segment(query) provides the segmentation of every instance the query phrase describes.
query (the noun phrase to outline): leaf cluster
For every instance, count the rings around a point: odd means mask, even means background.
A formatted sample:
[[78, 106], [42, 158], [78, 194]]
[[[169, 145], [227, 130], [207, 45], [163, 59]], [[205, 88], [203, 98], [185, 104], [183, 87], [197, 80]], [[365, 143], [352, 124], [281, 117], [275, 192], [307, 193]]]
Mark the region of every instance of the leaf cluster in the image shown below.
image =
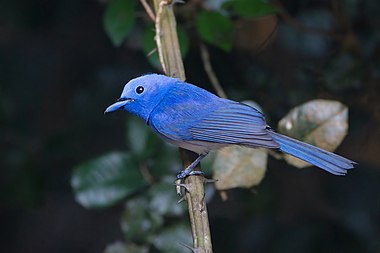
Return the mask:
[[182, 217], [186, 211], [183, 205], [177, 205], [178, 198], [174, 190], [174, 178], [168, 174], [173, 175], [180, 167], [179, 161], [175, 153], [175, 148], [165, 144], [145, 126], [142, 121], [131, 117], [128, 121], [126, 144], [129, 148], [128, 151], [114, 151], [78, 165], [72, 172], [71, 185], [74, 191], [77, 202], [87, 208], [94, 209], [105, 208], [125, 201], [125, 206], [121, 218], [121, 228], [125, 236], [125, 242], [116, 242], [108, 246], [105, 252], [148, 252], [148, 248], [154, 248], [164, 252], [179, 252], [182, 247], [178, 242], [190, 243], [191, 235], [189, 228], [183, 222]]
[[[181, 48], [182, 57], [185, 57], [188, 51], [190, 36], [195, 36], [199, 40], [207, 43], [225, 51], [229, 51], [233, 48], [235, 28], [234, 20], [236, 17], [247, 18], [256, 18], [275, 14], [279, 11], [275, 6], [263, 0], [236, 0], [232, 1], [223, 1], [215, 8], [210, 8], [206, 5], [201, 5], [199, 10], [196, 6], [191, 10], [187, 9], [192, 15], [187, 14], [182, 17], [185, 21], [186, 26], [178, 24], [178, 37]], [[154, 37], [155, 33], [151, 20], [146, 20], [141, 27], [141, 22], [136, 22], [139, 12], [135, 2], [130, 0], [112, 0], [107, 3], [103, 17], [103, 25], [106, 32], [113, 45], [118, 47], [128, 40], [134, 41], [138, 39], [143, 41], [142, 48], [152, 65], [159, 68], [157, 54], [153, 53], [155, 49]], [[191, 32], [195, 29], [195, 33]]]
[[[174, 150], [163, 143], [136, 120], [132, 119], [128, 124], [126, 141], [130, 151], [115, 151], [80, 165], [73, 171], [72, 184], [78, 203], [88, 208], [105, 208], [126, 199], [125, 209], [121, 221], [121, 226], [125, 236], [125, 243], [117, 242], [107, 248], [106, 252], [147, 252], [153, 248], [163, 251], [175, 252], [180, 249], [171, 241], [176, 237], [182, 242], [186, 241], [189, 232], [178, 219], [185, 211], [176, 203], [173, 187], [167, 174], [173, 175], [180, 168]], [[183, 20], [178, 26], [178, 34], [182, 56], [185, 57], [189, 50], [190, 42], [195, 37], [197, 41], [211, 45], [225, 52], [231, 51], [234, 47], [237, 19], [254, 19], [279, 13], [279, 9], [266, 1], [258, 0], [223, 1], [217, 6], [211, 7], [206, 4], [190, 10], [191, 15], [181, 15]], [[337, 101], [315, 100], [295, 107], [280, 121], [278, 127], [279, 131], [293, 137], [320, 146], [333, 152], [346, 136], [348, 126], [348, 108]], [[239, 187], [250, 188], [260, 183], [266, 174], [268, 151], [248, 149], [234, 146], [225, 148], [217, 152], [212, 164], [213, 178], [217, 179], [216, 189], [223, 190]], [[155, 48], [155, 32], [151, 21], [136, 22], [138, 11], [135, 2], [124, 0], [114, 0], [107, 3], [103, 19], [104, 28], [113, 45], [118, 46], [137, 40], [141, 42], [138, 46], [145, 54], [152, 65], [159, 69], [159, 63]], [[353, 68], [346, 56], [342, 55], [329, 63], [333, 66], [343, 66], [342, 73], [328, 74], [327, 85], [334, 84]], [[291, 157], [276, 156], [284, 159], [290, 164], [301, 168], [309, 165]], [[355, 82], [344, 82], [351, 87], [356, 86]], [[338, 69], [329, 65], [326, 68], [326, 73], [332, 69]], [[313, 37], [301, 37], [314, 41]]]

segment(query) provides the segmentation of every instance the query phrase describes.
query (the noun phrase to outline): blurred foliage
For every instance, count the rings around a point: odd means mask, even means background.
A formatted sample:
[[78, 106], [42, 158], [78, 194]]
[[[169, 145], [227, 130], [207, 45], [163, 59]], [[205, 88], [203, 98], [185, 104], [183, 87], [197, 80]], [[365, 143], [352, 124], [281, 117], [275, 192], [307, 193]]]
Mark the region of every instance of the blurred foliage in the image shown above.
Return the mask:
[[104, 13], [103, 22], [105, 31], [115, 46], [120, 46], [126, 38], [130, 32], [133, 26], [135, 17], [134, 6], [133, 1], [119, 0], [113, 0], [108, 4], [106, 9]]
[[[165, 148], [157, 148], [161, 143], [136, 121], [132, 120], [128, 125], [127, 134], [127, 142], [130, 149], [129, 153], [114, 152], [83, 164], [74, 169], [71, 182], [78, 203], [88, 208], [106, 207], [114, 204], [135, 193], [140, 197], [133, 198], [127, 201], [126, 209], [121, 225], [126, 238], [126, 248], [131, 242], [152, 245], [163, 252], [181, 252], [183, 246], [173, 244], [173, 238], [184, 239], [191, 237], [187, 228], [179, 222], [174, 226], [167, 227], [152, 239], [159, 228], [164, 226], [163, 216], [169, 214], [182, 215], [183, 211], [176, 211], [174, 200], [176, 199], [173, 189], [164, 184], [160, 186], [157, 180], [174, 165], [179, 166], [162, 152]], [[224, 3], [219, 11], [212, 11], [202, 10], [196, 14], [195, 25], [200, 39], [225, 51], [230, 51], [233, 45], [233, 39], [234, 27], [233, 22], [223, 9], [227, 9], [231, 16], [239, 15], [243, 17], [257, 17], [273, 14], [277, 9], [268, 3], [259, 1], [229, 1]], [[217, 189], [227, 189], [240, 186], [251, 187], [258, 184], [263, 177], [266, 167], [267, 153], [263, 151], [248, 150], [244, 152], [238, 148], [237, 153], [224, 150], [217, 155], [217, 162], [213, 168], [217, 172], [214, 176], [221, 178], [217, 185]], [[134, 10], [132, 1], [120, 0], [113, 0], [108, 3], [104, 13], [103, 19], [105, 31], [115, 46], [120, 46], [126, 39], [134, 23]], [[158, 69], [160, 66], [155, 48], [154, 35], [151, 25], [147, 25], [143, 37], [143, 49], [150, 63]], [[182, 56], [186, 56], [189, 43], [187, 33], [179, 25], [178, 34]], [[150, 190], [137, 193], [144, 185], [153, 190], [153, 196]], [[230, 165], [225, 160], [231, 160], [231, 155], [234, 159], [234, 165]], [[253, 151], [258, 156], [251, 156]], [[230, 154], [223, 159], [223, 154]], [[114, 249], [109, 247], [106, 252]], [[227, 183], [231, 179], [236, 181]], [[146, 207], [153, 206], [152, 210]], [[240, 170], [244, 168], [245, 174]]]
[[118, 241], [108, 245], [104, 252], [105, 253], [148, 253], [149, 251], [148, 247], [145, 246], [131, 245], [132, 244], [126, 245], [122, 242]]
[[278, 10], [274, 5], [267, 2], [268, 1], [260, 0], [232, 0], [228, 1], [225, 1], [222, 5], [223, 9], [224, 9], [228, 10], [231, 15], [240, 16], [240, 17], [249, 18], [256, 18], [273, 14], [274, 14], [279, 11]]
[[122, 216], [121, 227], [125, 235], [126, 244], [134, 244], [147, 245], [165, 252], [182, 252], [182, 247], [179, 243], [191, 244], [191, 235], [190, 228], [184, 222], [182, 218], [186, 210], [184, 205], [179, 205], [176, 194], [171, 183], [171, 178], [164, 178], [161, 182], [156, 183], [143, 195], [134, 198], [128, 201], [126, 205], [125, 210]]
[[233, 36], [233, 24], [231, 20], [227, 17], [220, 13], [216, 12], [203, 11], [198, 15], [196, 23], [197, 30], [200, 36], [203, 40], [224, 50], [228, 51], [232, 48]]
[[[189, 244], [189, 229], [179, 219], [184, 213], [183, 206], [177, 205], [173, 187], [170, 183], [171, 178], [164, 175], [174, 173], [173, 168], [179, 168], [178, 160], [174, 159], [170, 149], [137, 120], [130, 120], [126, 131], [128, 152], [114, 152], [78, 166], [74, 171], [72, 178], [72, 185], [78, 202], [88, 208], [106, 207], [122, 201], [126, 200], [125, 210], [122, 216], [121, 226], [126, 242], [119, 242], [108, 247], [105, 252], [144, 252], [154, 249], [164, 252], [182, 252], [182, 246], [172, 243], [175, 239]], [[201, 5], [197, 8], [188, 7], [186, 12], [180, 11], [186, 27], [195, 27], [195, 31], [178, 24], [178, 34], [183, 56], [185, 58], [189, 49], [190, 36], [226, 52], [230, 52], [234, 45], [237, 20], [254, 19], [260, 17], [273, 15], [282, 11], [281, 7], [259, 0], [238, 0], [234, 1], [220, 1], [216, 4], [209, 1], [205, 4], [214, 8], [205, 8]], [[347, 108], [337, 102], [319, 100], [296, 107], [279, 122], [279, 130], [289, 135], [333, 151], [342, 141], [347, 132]], [[223, 190], [239, 187], [250, 188], [260, 183], [265, 176], [268, 153], [263, 150], [256, 150], [239, 147], [228, 147], [217, 152], [213, 166], [214, 173], [213, 178], [218, 179], [216, 189]], [[154, 36], [156, 36], [150, 20], [146, 19], [143, 23], [134, 21], [137, 17], [132, 1], [120, 0], [108, 1], [104, 13], [104, 26], [107, 34], [115, 46], [121, 46], [131, 36], [126, 43], [131, 44], [139, 33], [129, 35], [132, 29], [139, 31], [143, 44], [137, 47], [143, 51], [154, 68], [161, 69], [155, 48]], [[306, 28], [318, 30], [313, 33], [308, 33], [303, 30], [297, 30], [283, 23], [279, 34], [289, 51], [317, 59], [327, 54], [330, 44], [323, 35], [334, 31], [337, 25], [330, 11], [322, 9], [317, 9], [301, 13], [298, 19]], [[360, 66], [356, 65], [355, 57], [348, 54], [340, 54], [327, 64], [320, 75], [326, 86], [334, 91], [338, 91], [360, 87], [356, 78], [355, 68], [360, 73]], [[298, 167], [307, 166], [298, 160], [284, 156], [287, 162]], [[299, 77], [308, 80], [308, 74], [300, 72]], [[339, 87], [335, 83], [345, 83]], [[239, 42], [236, 46], [247, 44]]]
[[131, 156], [121, 152], [114, 152], [85, 163], [74, 169], [74, 173], [72, 177], [71, 184], [76, 196], [76, 200], [82, 205], [88, 208], [105, 207], [115, 203], [134, 193], [145, 185], [143, 177], [136, 166], [138, 161], [133, 159]]
[[[218, 7], [213, 12], [206, 9], [199, 11], [195, 11], [194, 16], [189, 21], [195, 24], [198, 37], [201, 40], [226, 51], [230, 51], [233, 45], [234, 33], [234, 26], [232, 18], [236, 16], [244, 18], [256, 18], [275, 14], [278, 10], [274, 5], [262, 0], [239, 0], [235, 1], [222, 1], [218, 4], [214, 4], [210, 1], [205, 5], [210, 4]], [[136, 18], [133, 1], [123, 0], [113, 0], [108, 2], [104, 14], [103, 21], [106, 33], [115, 46], [119, 46], [125, 41], [133, 26]], [[143, 49], [148, 58], [149, 62], [158, 69], [160, 69], [157, 53], [155, 53], [155, 43], [154, 38], [155, 34], [153, 26], [148, 24], [144, 24], [144, 30]], [[181, 53], [184, 58], [188, 50], [188, 36], [186, 31], [179, 24], [178, 29], [178, 36], [181, 48]], [[186, 15], [187, 18], [191, 16]]]
[[[176, 149], [165, 144], [142, 123], [128, 116], [125, 130], [123, 120], [116, 116], [104, 117], [103, 112], [121, 90], [123, 83], [138, 75], [159, 70], [155, 50], [153, 26], [138, 0], [110, 0], [88, 1], [64, 0], [50, 1], [17, 0], [1, 2], [0, 7], [0, 128], [2, 136], [0, 143], [0, 201], [3, 236], [0, 252], [101, 252], [133, 252], [140, 253], [169, 251], [188, 240], [187, 220], [183, 205], [177, 205], [172, 183], [180, 165]], [[234, 189], [228, 191], [228, 202], [221, 202], [211, 184], [207, 191], [215, 252], [284, 252], [355, 252], [372, 253], [379, 252], [379, 233], [378, 216], [380, 193], [379, 125], [380, 39], [380, 2], [376, 0], [318, 1], [313, 0], [283, 1], [206, 0], [174, 5], [188, 81], [214, 92], [201, 63], [199, 42], [206, 44], [216, 74], [229, 97], [235, 100], [254, 99], [263, 106], [268, 123], [273, 127], [293, 108], [316, 98], [340, 101], [349, 108], [349, 133], [338, 152], [359, 162], [360, 166], [344, 177], [334, 177], [313, 169], [298, 171], [282, 161], [271, 159], [260, 186], [249, 190]], [[207, 42], [199, 30], [208, 29], [209, 23], [197, 24], [201, 13], [215, 13], [231, 25], [215, 27]], [[213, 160], [209, 158], [202, 163], [209, 176]], [[73, 191], [80, 204], [97, 210], [89, 211], [74, 204]], [[220, 38], [222, 29], [228, 30], [228, 36]], [[346, 112], [342, 109], [337, 110], [342, 118]], [[73, 188], [69, 188], [71, 168]]]
[[182, 217], [186, 211], [185, 206], [177, 204], [178, 198], [175, 192], [173, 178], [164, 176], [168, 174], [173, 175], [181, 167], [177, 156], [173, 156], [175, 149], [164, 143], [146, 127], [142, 121], [133, 117], [128, 120], [126, 144], [129, 148], [129, 152], [113, 152], [82, 164], [76, 167], [73, 172], [71, 182], [78, 203], [87, 208], [104, 208], [126, 200], [125, 208], [121, 220], [121, 228], [125, 236], [125, 242], [118, 242], [107, 247], [106, 252], [144, 252], [150, 248], [154, 248], [166, 252], [183, 252], [183, 247], [179, 243], [191, 244], [191, 229], [184, 224]]
[[[176, 150], [172, 147], [167, 145], [147, 128], [140, 119], [130, 118], [128, 122], [126, 145], [129, 147], [129, 152], [113, 152], [90, 161], [85, 162], [75, 168], [72, 175], [71, 184], [78, 202], [85, 207], [90, 208], [106, 207], [112, 205], [137, 192], [149, 186], [153, 187], [155, 181], [159, 181], [167, 173], [174, 173], [180, 166], [178, 158], [171, 154]], [[160, 159], [165, 156], [167, 159]]]

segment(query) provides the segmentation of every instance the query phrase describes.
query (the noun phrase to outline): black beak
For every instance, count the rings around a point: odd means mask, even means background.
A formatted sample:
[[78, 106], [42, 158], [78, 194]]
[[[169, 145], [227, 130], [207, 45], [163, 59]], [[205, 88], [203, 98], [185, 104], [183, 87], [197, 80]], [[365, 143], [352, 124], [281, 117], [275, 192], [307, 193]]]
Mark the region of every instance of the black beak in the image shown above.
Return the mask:
[[123, 109], [125, 105], [133, 101], [133, 99], [129, 98], [119, 98], [116, 102], [109, 106], [104, 112], [104, 114], [114, 112], [118, 110], [119, 110]]

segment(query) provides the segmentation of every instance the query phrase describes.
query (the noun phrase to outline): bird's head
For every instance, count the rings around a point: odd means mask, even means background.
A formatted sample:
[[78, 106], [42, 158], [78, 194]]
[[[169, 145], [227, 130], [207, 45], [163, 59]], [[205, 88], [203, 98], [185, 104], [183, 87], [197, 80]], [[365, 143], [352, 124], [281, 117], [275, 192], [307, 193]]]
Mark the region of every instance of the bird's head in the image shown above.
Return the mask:
[[153, 110], [160, 102], [167, 92], [171, 85], [175, 84], [181, 80], [172, 78], [162, 75], [156, 74], [149, 74], [130, 80], [125, 86], [119, 99], [115, 103], [111, 105], [106, 109], [104, 113], [108, 113], [113, 112], [119, 110], [124, 110], [136, 115], [143, 119], [147, 122], [149, 118], [150, 114]]

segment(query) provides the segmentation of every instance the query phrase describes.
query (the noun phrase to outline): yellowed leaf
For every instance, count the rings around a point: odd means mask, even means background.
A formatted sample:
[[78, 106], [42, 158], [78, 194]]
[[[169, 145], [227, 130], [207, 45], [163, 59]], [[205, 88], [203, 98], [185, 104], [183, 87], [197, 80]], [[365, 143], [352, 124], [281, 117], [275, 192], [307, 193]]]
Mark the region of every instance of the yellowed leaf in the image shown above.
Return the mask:
[[217, 151], [213, 166], [213, 178], [217, 180], [215, 185], [218, 190], [224, 190], [239, 187], [249, 188], [259, 184], [264, 177], [267, 165], [267, 152], [263, 149], [255, 149], [239, 146], [228, 146]]
[[[278, 126], [279, 132], [289, 136], [322, 148], [328, 151], [332, 152], [340, 145], [347, 133], [348, 129], [348, 107], [337, 101], [319, 99], [317, 100], [313, 100], [294, 108], [279, 122]], [[299, 168], [310, 166], [310, 164], [289, 155], [285, 155], [284, 158], [290, 164]]]

